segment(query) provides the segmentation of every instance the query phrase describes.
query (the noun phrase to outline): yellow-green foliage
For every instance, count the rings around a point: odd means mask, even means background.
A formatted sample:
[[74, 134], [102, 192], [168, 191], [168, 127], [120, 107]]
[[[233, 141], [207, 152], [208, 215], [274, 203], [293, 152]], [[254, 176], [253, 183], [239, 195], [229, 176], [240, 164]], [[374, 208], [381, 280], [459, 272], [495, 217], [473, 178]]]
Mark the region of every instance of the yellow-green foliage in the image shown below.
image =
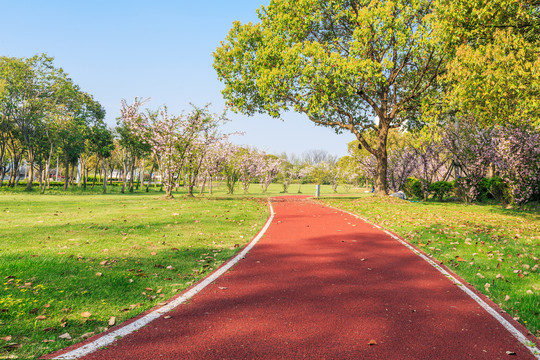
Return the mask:
[[540, 25], [537, 1], [529, 0], [492, 0], [488, 1], [466, 0], [438, 0], [436, 4], [436, 25], [437, 33], [446, 44], [449, 52], [455, 55], [449, 65], [445, 80], [449, 86], [446, 95], [446, 105], [450, 108], [474, 115], [477, 120], [485, 124], [527, 123], [540, 127], [540, 57], [538, 51], [540, 44]]

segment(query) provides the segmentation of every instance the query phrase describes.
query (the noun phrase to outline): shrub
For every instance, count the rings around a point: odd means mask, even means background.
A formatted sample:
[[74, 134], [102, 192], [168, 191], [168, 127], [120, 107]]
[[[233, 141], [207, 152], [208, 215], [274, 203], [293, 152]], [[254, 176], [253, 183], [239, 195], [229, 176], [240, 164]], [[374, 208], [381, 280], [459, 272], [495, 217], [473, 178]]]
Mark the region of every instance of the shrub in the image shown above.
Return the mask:
[[434, 198], [437, 198], [437, 200], [442, 201], [445, 196], [453, 190], [453, 184], [449, 182], [445, 181], [439, 181], [432, 183], [429, 188], [429, 191], [433, 193]]
[[422, 182], [419, 180], [413, 177], [408, 177], [410, 178], [407, 178], [403, 186], [403, 190], [409, 199], [410, 198], [414, 198], [423, 199], [424, 195], [422, 187]]
[[503, 202], [508, 203], [511, 199], [508, 186], [501, 177], [496, 176], [489, 178], [484, 178], [480, 181], [479, 185], [479, 189], [480, 193], [479, 198], [484, 199], [494, 199], [499, 202]]

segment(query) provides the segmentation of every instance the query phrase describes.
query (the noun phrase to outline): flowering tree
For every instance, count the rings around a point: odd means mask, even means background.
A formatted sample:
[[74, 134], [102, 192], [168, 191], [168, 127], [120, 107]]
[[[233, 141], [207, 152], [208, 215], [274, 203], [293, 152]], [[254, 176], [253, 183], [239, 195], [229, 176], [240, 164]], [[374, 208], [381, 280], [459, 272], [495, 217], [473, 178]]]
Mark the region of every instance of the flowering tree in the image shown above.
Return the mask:
[[218, 174], [224, 170], [224, 165], [229, 157], [234, 154], [228, 150], [233, 148], [224, 140], [215, 142], [208, 147], [206, 156], [204, 158], [202, 167], [203, 171], [204, 180], [201, 190], [201, 192], [207, 180], [209, 180], [209, 194], [212, 195], [213, 178]]
[[279, 170], [279, 172], [283, 181], [283, 193], [287, 193], [291, 182], [294, 178], [293, 164], [285, 159], [281, 159], [283, 160], [280, 165]]
[[414, 154], [416, 164], [412, 164], [415, 166], [414, 173], [420, 180], [422, 184], [422, 189], [424, 200], [427, 200], [430, 194], [430, 187], [433, 182], [444, 177], [445, 167], [448, 161], [448, 153], [445, 149], [441, 141], [438, 133], [438, 129], [426, 127], [417, 134], [412, 150]]
[[238, 154], [238, 161], [236, 165], [239, 173], [239, 180], [241, 181], [244, 192], [247, 193], [251, 184], [255, 178], [261, 175], [265, 165], [264, 153], [259, 153], [254, 150], [245, 149], [241, 149]]
[[143, 141], [150, 145], [152, 153], [157, 160], [167, 197], [172, 197], [172, 190], [175, 183], [184, 164], [185, 156], [190, 144], [196, 136], [200, 127], [200, 123], [187, 116], [169, 116], [168, 112], [166, 107], [154, 112], [139, 113], [139, 107], [143, 105], [147, 100], [142, 101], [136, 97], [134, 103], [130, 106], [122, 99], [121, 117], [121, 121], [127, 124], [134, 132], [140, 136]]
[[239, 146], [226, 142], [222, 148], [224, 153], [227, 154], [223, 163], [223, 173], [225, 177], [228, 190], [229, 194], [233, 194], [235, 186], [237, 182], [240, 178], [240, 164], [242, 153], [245, 149], [241, 149]]
[[198, 179], [205, 160], [214, 144], [226, 139], [227, 135], [220, 133], [218, 126], [226, 120], [224, 115], [210, 114], [208, 104], [203, 108], [196, 108], [186, 116], [186, 127], [190, 128], [193, 135], [190, 139], [185, 139], [177, 145], [177, 150], [184, 154], [185, 159], [184, 164], [185, 179], [189, 197], [193, 195], [193, 189]]
[[540, 131], [526, 127], [514, 127], [512, 128], [503, 128], [498, 131], [496, 149], [496, 166], [502, 177], [509, 187], [511, 197], [513, 202], [517, 205], [521, 205], [529, 201], [533, 195], [539, 193], [540, 175]]
[[259, 174], [262, 188], [265, 194], [268, 188], [268, 187], [273, 180], [277, 177], [280, 172], [281, 163], [285, 162], [281, 159], [274, 156], [267, 155], [265, 156], [263, 152], [261, 155], [263, 156], [264, 162]]
[[402, 190], [406, 180], [411, 175], [418, 165], [417, 155], [414, 149], [408, 146], [400, 148], [394, 148], [389, 151], [388, 164], [388, 182], [389, 188], [395, 192]]
[[464, 174], [456, 179], [456, 186], [460, 194], [467, 202], [471, 202], [475, 200], [479, 193], [479, 185], [481, 180], [486, 176], [489, 165], [495, 160], [495, 134], [494, 129], [482, 129], [468, 122], [464, 121], [456, 128], [447, 127], [443, 142], [444, 146], [452, 155], [455, 163]]

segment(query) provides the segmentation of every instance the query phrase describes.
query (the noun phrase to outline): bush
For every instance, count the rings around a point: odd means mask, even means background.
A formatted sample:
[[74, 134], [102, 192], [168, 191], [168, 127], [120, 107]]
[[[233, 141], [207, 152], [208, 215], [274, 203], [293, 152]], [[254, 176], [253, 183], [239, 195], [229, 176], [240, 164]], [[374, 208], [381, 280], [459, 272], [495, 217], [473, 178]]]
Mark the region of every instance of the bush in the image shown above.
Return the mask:
[[453, 185], [451, 182], [445, 181], [439, 181], [432, 183], [429, 188], [429, 191], [433, 193], [433, 197], [438, 199], [438, 201], [442, 201], [444, 197], [450, 193], [453, 189]]
[[422, 199], [424, 198], [424, 194], [422, 188], [422, 183], [420, 180], [413, 177], [408, 177], [410, 178], [407, 178], [403, 186], [403, 190], [409, 199], [410, 198], [415, 198]]
[[489, 178], [483, 178], [480, 182], [479, 187], [480, 195], [479, 195], [481, 199], [495, 199], [496, 201], [508, 203], [510, 199], [509, 189], [507, 185], [501, 177], [496, 176]]

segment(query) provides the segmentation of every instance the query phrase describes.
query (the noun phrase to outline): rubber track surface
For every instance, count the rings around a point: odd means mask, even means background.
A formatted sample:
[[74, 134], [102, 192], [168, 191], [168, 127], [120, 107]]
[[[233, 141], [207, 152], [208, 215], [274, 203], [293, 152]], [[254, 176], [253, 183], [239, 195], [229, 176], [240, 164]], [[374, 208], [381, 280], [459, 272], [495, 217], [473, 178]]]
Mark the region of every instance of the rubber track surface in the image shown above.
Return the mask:
[[[293, 198], [273, 199], [276, 216], [265, 236], [235, 267], [190, 300], [170, 313], [171, 319], [161, 318], [110, 346], [88, 355], [85, 359], [391, 359], [536, 359], [533, 355], [492, 317], [455, 285], [426, 262], [383, 232], [347, 214], [305, 199]], [[515, 356], [507, 355], [507, 351], [516, 352]], [[373, 339], [377, 345], [367, 345]]]

